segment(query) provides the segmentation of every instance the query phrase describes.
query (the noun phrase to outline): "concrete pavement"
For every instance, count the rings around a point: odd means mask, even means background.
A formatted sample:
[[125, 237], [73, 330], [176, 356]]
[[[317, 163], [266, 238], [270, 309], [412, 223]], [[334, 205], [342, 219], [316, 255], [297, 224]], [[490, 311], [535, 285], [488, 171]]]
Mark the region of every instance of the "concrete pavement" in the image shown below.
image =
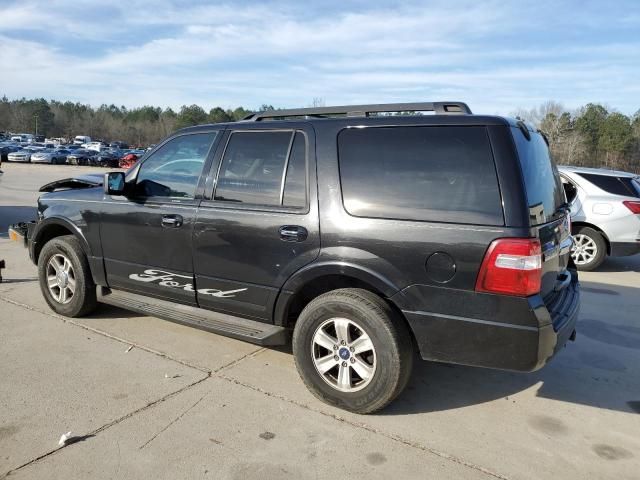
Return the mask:
[[[288, 349], [266, 349], [106, 306], [88, 318], [70, 320], [54, 315], [43, 300], [36, 281], [36, 271], [22, 248], [0, 237], [0, 257], [9, 263], [0, 288], [0, 477], [35, 478], [365, 478], [635, 479], [640, 468], [640, 323], [640, 258], [609, 260], [602, 271], [581, 275], [584, 295], [577, 339], [540, 372], [521, 374], [419, 362], [406, 391], [392, 406], [377, 415], [359, 416], [326, 406], [308, 393], [299, 378]], [[68, 174], [70, 168], [9, 164], [0, 183], [0, 225], [17, 208], [35, 204], [37, 186]], [[58, 437], [71, 429], [77, 442], [58, 450]]]

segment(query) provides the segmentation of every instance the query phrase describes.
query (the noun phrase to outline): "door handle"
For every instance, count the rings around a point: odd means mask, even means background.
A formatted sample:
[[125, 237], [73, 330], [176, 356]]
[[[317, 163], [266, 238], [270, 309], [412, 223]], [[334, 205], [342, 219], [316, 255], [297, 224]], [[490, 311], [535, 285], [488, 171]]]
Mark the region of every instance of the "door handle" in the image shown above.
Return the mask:
[[279, 228], [280, 240], [291, 242], [301, 242], [306, 240], [308, 236], [308, 232], [306, 228], [299, 226], [286, 225]]
[[164, 215], [163, 214], [161, 223], [163, 227], [165, 227], [178, 228], [182, 226], [183, 222], [183, 218], [179, 215]]

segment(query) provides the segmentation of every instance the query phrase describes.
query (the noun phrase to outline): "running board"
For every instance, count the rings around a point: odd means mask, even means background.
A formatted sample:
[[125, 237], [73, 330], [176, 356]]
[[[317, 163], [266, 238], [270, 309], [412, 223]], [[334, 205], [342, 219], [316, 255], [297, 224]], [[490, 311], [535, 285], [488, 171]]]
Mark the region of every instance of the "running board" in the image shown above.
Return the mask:
[[289, 339], [289, 331], [283, 327], [190, 306], [171, 302], [128, 292], [97, 286], [97, 298], [99, 302], [119, 307], [139, 313], [160, 318], [213, 333], [245, 341], [263, 346], [274, 346], [287, 344]]

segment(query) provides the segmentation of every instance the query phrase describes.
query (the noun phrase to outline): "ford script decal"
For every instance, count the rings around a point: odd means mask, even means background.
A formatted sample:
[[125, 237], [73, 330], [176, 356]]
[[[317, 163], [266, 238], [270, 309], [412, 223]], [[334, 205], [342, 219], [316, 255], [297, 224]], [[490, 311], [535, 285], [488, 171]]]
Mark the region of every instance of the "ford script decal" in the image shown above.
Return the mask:
[[[162, 270], [149, 269], [140, 274], [130, 274], [129, 278], [133, 280], [147, 283], [158, 282], [159, 286], [174, 288], [180, 288], [186, 291], [194, 291], [193, 283], [182, 283], [176, 279], [192, 279], [192, 277], [180, 275]], [[198, 294], [209, 295], [220, 298], [231, 298], [237, 296], [234, 294], [248, 290], [246, 288], [224, 291], [218, 289], [206, 288], [197, 290]]]

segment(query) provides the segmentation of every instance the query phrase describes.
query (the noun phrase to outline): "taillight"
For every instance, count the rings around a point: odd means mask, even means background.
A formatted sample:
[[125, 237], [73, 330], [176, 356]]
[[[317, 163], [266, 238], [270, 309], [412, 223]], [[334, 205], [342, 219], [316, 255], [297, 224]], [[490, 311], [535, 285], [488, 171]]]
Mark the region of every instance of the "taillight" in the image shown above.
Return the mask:
[[634, 214], [640, 214], [640, 201], [623, 201], [623, 204]]
[[540, 292], [542, 272], [542, 258], [541, 245], [538, 239], [530, 238], [507, 238], [493, 241], [489, 247], [482, 263], [476, 283], [475, 290], [479, 292], [483, 292], [517, 296], [529, 296]]

